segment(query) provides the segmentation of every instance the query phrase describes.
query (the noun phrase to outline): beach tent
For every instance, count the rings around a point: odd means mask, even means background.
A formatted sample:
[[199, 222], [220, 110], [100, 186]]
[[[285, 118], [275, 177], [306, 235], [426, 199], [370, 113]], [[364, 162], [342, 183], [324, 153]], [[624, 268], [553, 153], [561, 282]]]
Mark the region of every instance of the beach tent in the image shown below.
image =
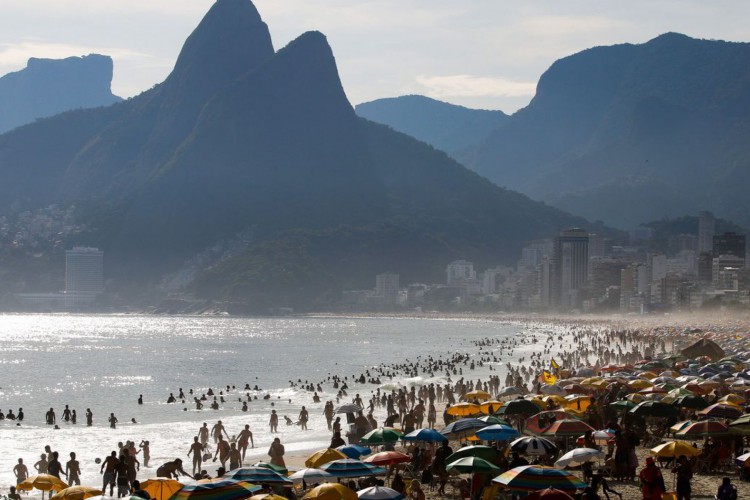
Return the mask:
[[706, 356], [714, 360], [718, 360], [725, 357], [725, 353], [721, 347], [710, 339], [706, 339], [704, 338], [685, 348], [681, 352], [685, 357], [692, 358]]

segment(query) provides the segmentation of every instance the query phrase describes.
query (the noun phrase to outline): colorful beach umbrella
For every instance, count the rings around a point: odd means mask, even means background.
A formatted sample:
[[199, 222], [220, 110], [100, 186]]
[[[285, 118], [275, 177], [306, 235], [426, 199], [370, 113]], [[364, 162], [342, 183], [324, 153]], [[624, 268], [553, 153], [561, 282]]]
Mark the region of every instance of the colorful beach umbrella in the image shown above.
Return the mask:
[[574, 498], [563, 491], [551, 488], [546, 489], [542, 490], [532, 493], [524, 498], [524, 500], [574, 500]]
[[345, 404], [335, 409], [333, 413], [340, 414], [351, 413], [355, 413], [362, 412], [363, 408], [357, 404], [349, 403], [350, 404]]
[[556, 421], [548, 428], [541, 433], [542, 436], [567, 437], [577, 436], [588, 431], [596, 431], [590, 426], [581, 420], [568, 419], [564, 420], [560, 420]]
[[289, 471], [286, 467], [275, 464], [269, 462], [259, 461], [251, 465], [254, 467], [262, 467], [267, 468], [276, 472], [282, 475], [287, 475]]
[[476, 445], [474, 446], [467, 446], [458, 450], [446, 458], [445, 463], [450, 463], [462, 458], [473, 457], [481, 458], [491, 462], [495, 462], [499, 456], [500, 452], [496, 448], [482, 445]]
[[711, 436], [716, 436], [727, 435], [729, 432], [729, 427], [722, 422], [714, 420], [705, 420], [701, 421], [693, 422], [676, 432], [675, 436], [681, 438], [687, 439]]
[[350, 459], [342, 459], [326, 463], [319, 468], [338, 478], [354, 478], [381, 475], [386, 474], [386, 470], [382, 467], [378, 467], [372, 464]]
[[698, 412], [699, 415], [715, 418], [736, 419], [740, 417], [743, 413], [742, 409], [735, 405], [723, 403], [717, 403], [706, 408]]
[[305, 461], [305, 466], [309, 468], [318, 468], [322, 465], [337, 460], [350, 458], [342, 452], [335, 449], [328, 448], [326, 449], [317, 451], [308, 457]]
[[481, 458], [473, 456], [468, 457], [464, 457], [449, 463], [446, 467], [446, 471], [451, 472], [455, 472], [463, 474], [473, 473], [490, 474], [496, 474], [501, 472], [500, 468]]
[[480, 406], [472, 403], [462, 402], [449, 407], [446, 411], [449, 415], [461, 417], [478, 415], [482, 413]]
[[183, 483], [171, 478], [153, 478], [141, 482], [141, 489], [145, 491], [155, 500], [167, 500], [183, 487]]
[[392, 428], [386, 427], [381, 428], [369, 432], [360, 439], [360, 442], [364, 444], [381, 444], [397, 442], [399, 440], [403, 437], [404, 434]]
[[102, 491], [93, 487], [76, 485], [66, 488], [59, 491], [50, 497], [50, 500], [83, 500], [103, 494]]
[[390, 488], [381, 486], [374, 486], [357, 491], [358, 500], [401, 500], [405, 498], [404, 495]]
[[347, 445], [343, 445], [336, 448], [336, 450], [340, 451], [349, 458], [358, 459], [362, 456], [369, 455], [372, 451], [370, 448], [354, 444]]
[[584, 463], [594, 461], [603, 457], [604, 457], [604, 453], [598, 450], [591, 448], [575, 448], [565, 454], [556, 461], [554, 465], [559, 468], [574, 467], [580, 466]]
[[185, 485], [170, 498], [170, 500], [238, 500], [247, 498], [257, 492], [261, 490], [260, 486], [253, 485], [246, 482], [222, 478], [219, 478], [215, 480]]
[[690, 444], [682, 441], [670, 441], [659, 445], [651, 449], [649, 454], [659, 457], [666, 457], [670, 458], [679, 457], [680, 455], [691, 456], [697, 456], [701, 454], [701, 451]]
[[282, 496], [273, 494], [266, 493], [264, 494], [260, 494], [254, 495], [249, 498], [249, 500], [288, 500], [287, 498]]
[[520, 436], [519, 432], [515, 429], [509, 426], [501, 424], [495, 424], [476, 431], [475, 436], [484, 441], [510, 441]]
[[284, 476], [270, 469], [263, 467], [244, 467], [228, 471], [223, 477], [224, 478], [236, 481], [240, 481], [250, 483], [267, 483], [271, 484], [282, 483], [286, 483], [291, 484], [291, 480]]
[[409, 462], [411, 461], [411, 457], [409, 455], [395, 451], [384, 451], [369, 456], [364, 459], [363, 462], [372, 464], [380, 467], [392, 465]]
[[331, 474], [323, 470], [315, 468], [306, 468], [298, 471], [289, 476], [294, 484], [299, 484], [304, 481], [312, 484], [330, 481], [335, 479]]
[[325, 483], [310, 490], [301, 500], [358, 500], [357, 493], [350, 489], [339, 483]]
[[557, 448], [550, 440], [540, 437], [522, 437], [510, 443], [510, 450], [518, 453], [532, 456], [553, 455], [557, 452]]
[[729, 426], [733, 432], [741, 434], [746, 435], [750, 434], [750, 414], [746, 414], [730, 422]]
[[517, 467], [505, 472], [492, 480], [492, 481], [506, 486], [508, 489], [520, 491], [534, 491], [552, 488], [564, 491], [576, 491], [574, 490], [585, 488], [587, 484], [568, 472], [563, 470], [550, 467], [532, 466], [531, 465]]
[[407, 434], [403, 438], [404, 441], [433, 442], [443, 442], [449, 440], [438, 431], [433, 429], [422, 428], [424, 429], [418, 429]]

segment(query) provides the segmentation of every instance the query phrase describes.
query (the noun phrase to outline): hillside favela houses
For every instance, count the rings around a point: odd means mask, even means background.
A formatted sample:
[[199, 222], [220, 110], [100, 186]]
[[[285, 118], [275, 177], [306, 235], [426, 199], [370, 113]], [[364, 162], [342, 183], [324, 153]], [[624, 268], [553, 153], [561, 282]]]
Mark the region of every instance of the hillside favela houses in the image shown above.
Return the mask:
[[643, 226], [630, 231], [627, 237], [628, 244], [614, 244], [606, 237], [578, 228], [566, 229], [548, 239], [530, 241], [522, 250], [516, 267], [497, 266], [478, 271], [474, 263], [465, 259], [446, 263], [444, 283], [424, 284], [420, 283], [404, 284], [396, 291], [400, 276], [393, 274], [377, 275], [375, 290], [345, 291], [341, 308], [349, 310], [491, 310], [495, 311], [641, 313], [675, 310], [696, 310], [708, 307], [750, 307], [750, 262], [745, 235], [729, 232], [718, 233], [716, 220], [710, 212], [700, 212], [697, 234], [681, 233], [655, 245], [653, 230]]
[[59, 292], [45, 293], [24, 293], [16, 296], [19, 305], [23, 310], [46, 311], [68, 311], [85, 310], [93, 308], [104, 291], [104, 252], [97, 248], [87, 247], [75, 247], [65, 252], [65, 289]]

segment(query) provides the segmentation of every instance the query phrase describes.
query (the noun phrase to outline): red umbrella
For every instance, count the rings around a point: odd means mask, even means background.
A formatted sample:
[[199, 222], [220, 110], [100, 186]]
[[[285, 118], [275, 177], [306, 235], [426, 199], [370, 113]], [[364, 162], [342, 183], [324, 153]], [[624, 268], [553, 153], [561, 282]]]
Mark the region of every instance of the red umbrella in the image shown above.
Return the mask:
[[556, 489], [548, 488], [546, 489], [537, 491], [525, 497], [524, 496], [525, 500], [535, 500], [539, 499], [548, 500], [574, 500], [574, 498], [563, 491]]
[[588, 431], [596, 431], [591, 426], [580, 420], [567, 419], [565, 420], [559, 420], [555, 422], [548, 428], [541, 433], [542, 436], [554, 436], [558, 437], [577, 436]]
[[741, 416], [743, 413], [742, 409], [737, 406], [729, 404], [717, 403], [706, 408], [698, 412], [699, 415], [715, 418], [735, 419]]
[[363, 460], [364, 462], [379, 466], [384, 466], [405, 463], [411, 461], [411, 456], [395, 451], [386, 451], [374, 454], [367, 457]]

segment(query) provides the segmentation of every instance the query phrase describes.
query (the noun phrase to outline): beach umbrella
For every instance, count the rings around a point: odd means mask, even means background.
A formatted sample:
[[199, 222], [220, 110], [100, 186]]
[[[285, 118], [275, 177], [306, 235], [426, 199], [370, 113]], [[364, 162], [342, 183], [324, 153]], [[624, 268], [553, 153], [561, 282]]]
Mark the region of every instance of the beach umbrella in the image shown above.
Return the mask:
[[320, 469], [314, 468], [305, 468], [293, 473], [289, 478], [295, 484], [299, 484], [304, 481], [308, 483], [314, 484], [329, 481], [335, 478], [329, 473]]
[[324, 483], [310, 490], [301, 500], [357, 500], [358, 498], [357, 494], [352, 490], [339, 483]]
[[271, 494], [267, 493], [265, 494], [260, 494], [254, 495], [249, 498], [249, 500], [288, 500], [287, 498], [279, 495]]
[[604, 457], [604, 453], [598, 450], [590, 448], [575, 448], [565, 454], [553, 464], [558, 468], [575, 467], [579, 466], [584, 463], [594, 461], [603, 457]]
[[355, 478], [368, 476], [383, 475], [387, 473], [385, 469], [371, 464], [351, 459], [342, 459], [326, 463], [319, 468], [338, 478]]
[[486, 416], [478, 417], [478, 420], [482, 421], [489, 425], [503, 424], [504, 425], [510, 425], [508, 421], [503, 419], [501, 419], [493, 415], [484, 415]]
[[513, 468], [496, 477], [492, 481], [506, 486], [508, 489], [520, 491], [535, 491], [550, 488], [566, 491], [576, 491], [574, 490], [585, 488], [587, 484], [568, 472], [563, 470], [550, 467], [533, 466], [529, 465]]
[[575, 394], [571, 394], [565, 398], [565, 408], [569, 410], [584, 411], [590, 406], [591, 402], [591, 397], [587, 395]]
[[357, 459], [363, 456], [369, 455], [372, 451], [370, 448], [353, 444], [343, 445], [336, 448], [336, 450], [340, 451], [349, 458]]
[[515, 429], [509, 426], [501, 424], [495, 424], [476, 431], [475, 435], [480, 439], [486, 441], [508, 441], [516, 438], [520, 436], [519, 432]]
[[636, 406], [636, 403], [626, 400], [621, 400], [609, 404], [608, 406], [612, 407], [617, 411], [622, 411], [624, 412], [629, 411]]
[[673, 458], [682, 455], [689, 457], [692, 456], [697, 456], [701, 454], [701, 451], [690, 444], [683, 441], [669, 441], [650, 449], [650, 454], [659, 457]]
[[709, 339], [704, 338], [681, 350], [681, 354], [688, 358], [692, 358], [706, 356], [713, 360], [717, 360], [725, 357], [725, 352], [717, 343]]
[[347, 455], [340, 451], [329, 448], [328, 449], [320, 450], [309, 456], [304, 462], [306, 467], [311, 468], [317, 468], [324, 464], [337, 460], [350, 458]]
[[246, 498], [261, 490], [260, 486], [253, 485], [246, 482], [222, 478], [218, 478], [214, 480], [185, 485], [172, 496], [171, 495], [170, 500], [237, 500]]
[[499, 399], [513, 397], [517, 396], [522, 394], [519, 388], [511, 386], [504, 388], [498, 392], [497, 396]]
[[556, 421], [548, 428], [541, 433], [542, 436], [567, 437], [576, 436], [587, 431], [595, 431], [592, 427], [580, 420], [567, 419], [565, 420], [560, 420]]
[[351, 413], [355, 413], [362, 412], [363, 408], [359, 405], [352, 403], [348, 403], [350, 404], [345, 404], [340, 406], [334, 410], [334, 413], [339, 414]]
[[748, 465], [748, 461], [750, 460], [750, 451], [749, 453], [745, 453], [735, 458], [735, 464], [739, 467], [744, 467]]
[[438, 442], [443, 442], [449, 440], [439, 432], [433, 429], [429, 429], [423, 428], [424, 429], [419, 429], [406, 434], [403, 438], [404, 441]]
[[243, 467], [226, 472], [223, 478], [238, 481], [253, 483], [291, 483], [291, 480], [284, 476], [272, 470], [265, 467]]
[[525, 424], [525, 431], [535, 434], [539, 434], [550, 426], [555, 420], [573, 419], [577, 417], [567, 411], [560, 409], [557, 410], [544, 411], [525, 419], [524, 426]]
[[535, 437], [525, 436], [527, 437], [522, 437], [510, 443], [510, 450], [518, 453], [532, 456], [551, 455], [555, 454], [557, 452], [557, 448], [550, 440], [540, 437]]
[[402, 433], [390, 427], [383, 427], [371, 431], [366, 434], [360, 439], [360, 443], [367, 444], [379, 444], [392, 443], [397, 441], [403, 437]]
[[33, 489], [37, 489], [42, 491], [42, 497], [44, 497], [44, 492], [49, 491], [59, 491], [68, 487], [67, 483], [52, 475], [48, 474], [37, 474], [29, 477], [15, 486], [19, 490], [29, 491]]
[[682, 421], [675, 424], [670, 427], [670, 432], [674, 433], [678, 432], [689, 425], [694, 422], [691, 420], [685, 420], [687, 421]]
[[537, 491], [528, 495], [529, 496], [524, 497], [524, 500], [574, 500], [574, 498], [566, 493], [564, 491], [552, 488], [548, 488], [546, 489]]
[[481, 390], [475, 390], [465, 394], [463, 397], [464, 400], [469, 401], [477, 400], [481, 401], [485, 401], [490, 400], [491, 396], [488, 392]]
[[262, 461], [259, 461], [251, 465], [254, 467], [263, 467], [274, 471], [282, 475], [287, 475], [289, 471], [286, 467]]
[[576, 394], [586, 392], [586, 390], [582, 385], [575, 383], [576, 384], [566, 385], [564, 388], [567, 394]]
[[517, 399], [508, 402], [495, 413], [497, 415], [533, 415], [539, 413], [539, 407], [529, 400], [521, 399]]
[[563, 387], [557, 384], [551, 385], [545, 385], [541, 387], [540, 392], [546, 395], [556, 395], [563, 396], [567, 394], [567, 393]]
[[486, 415], [493, 415], [499, 408], [503, 406], [504, 403], [496, 400], [491, 400], [483, 402], [479, 406], [480, 412]]
[[576, 375], [580, 376], [581, 377], [591, 377], [595, 375], [595, 371], [593, 367], [579, 367], [576, 371]]
[[411, 461], [411, 457], [406, 454], [394, 451], [384, 451], [369, 456], [363, 460], [363, 462], [372, 464], [380, 467], [409, 462]]
[[717, 403], [706, 408], [698, 412], [698, 415], [715, 418], [736, 419], [740, 417], [743, 413], [742, 409], [735, 405], [729, 404]]
[[692, 422], [677, 432], [675, 433], [676, 437], [688, 439], [701, 437], [727, 435], [729, 432], [729, 427], [722, 422], [714, 420], [703, 420], [705, 421]]
[[729, 426], [732, 431], [744, 434], [750, 434], [750, 414], [746, 414], [730, 422]]
[[401, 500], [405, 498], [404, 495], [390, 488], [381, 486], [374, 486], [357, 491], [357, 495], [360, 500]]
[[[615, 438], [614, 431], [608, 430], [596, 430], [591, 435], [593, 440], [595, 444], [602, 446], [607, 445], [611, 440]], [[585, 435], [582, 435], [577, 438], [576, 443], [581, 447], [585, 442]]]
[[679, 415], [679, 410], [673, 406], [656, 401], [645, 401], [640, 403], [635, 407], [630, 410], [630, 413], [645, 417], [656, 417], [663, 418], [675, 416], [675, 417]]
[[[93, 487], [77, 485], [62, 489], [50, 497], [50, 500], [84, 500], [92, 497], [101, 495], [102, 491]], [[160, 497], [158, 500], [162, 500]]]
[[736, 394], [728, 394], [718, 400], [717, 403], [721, 403], [737, 405], [741, 405], [745, 404], [746, 400], [745, 398]]
[[169, 478], [153, 478], [141, 482], [141, 489], [145, 491], [155, 500], [167, 500], [178, 491], [182, 488], [183, 484], [175, 479]]
[[458, 450], [446, 458], [445, 463], [450, 463], [462, 458], [473, 457], [481, 458], [491, 462], [495, 462], [499, 456], [500, 452], [496, 448], [482, 445], [476, 445], [474, 446], [467, 446]]
[[451, 462], [446, 467], [446, 471], [451, 472], [455, 472], [463, 474], [471, 473], [492, 474], [497, 474], [501, 472], [500, 468], [481, 458], [473, 456], [467, 456]]
[[479, 405], [477, 405], [472, 403], [462, 402], [449, 407], [446, 411], [449, 415], [462, 417], [466, 416], [470, 416], [477, 415], [482, 413]]
[[638, 379], [631, 381], [627, 384], [631, 389], [638, 390], [642, 390], [653, 386], [654, 384], [649, 381], [641, 379]]
[[451, 423], [445, 427], [439, 432], [445, 436], [452, 435], [458, 436], [473, 435], [477, 430], [488, 426], [488, 423], [476, 418], [464, 418]]
[[702, 397], [695, 395], [684, 395], [677, 398], [672, 404], [677, 407], [693, 409], [700, 410], [707, 408], [709, 406], [707, 402]]

